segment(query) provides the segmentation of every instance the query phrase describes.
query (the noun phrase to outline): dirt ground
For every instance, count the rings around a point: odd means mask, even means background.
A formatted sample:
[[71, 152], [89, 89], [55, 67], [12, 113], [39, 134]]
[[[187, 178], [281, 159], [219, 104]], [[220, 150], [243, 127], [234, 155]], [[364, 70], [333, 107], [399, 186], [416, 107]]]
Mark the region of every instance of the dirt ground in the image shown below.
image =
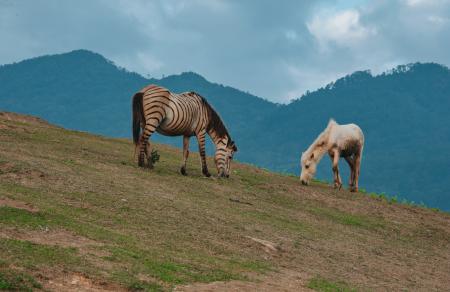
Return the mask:
[[183, 286], [177, 286], [173, 291], [194, 292], [225, 292], [255, 291], [268, 292], [277, 291], [284, 292], [297, 291], [301, 292], [314, 291], [314, 290], [307, 288], [307, 283], [311, 276], [304, 273], [297, 272], [290, 270], [281, 270], [277, 272], [262, 276], [253, 276], [251, 281], [240, 281], [218, 282], [185, 285]]

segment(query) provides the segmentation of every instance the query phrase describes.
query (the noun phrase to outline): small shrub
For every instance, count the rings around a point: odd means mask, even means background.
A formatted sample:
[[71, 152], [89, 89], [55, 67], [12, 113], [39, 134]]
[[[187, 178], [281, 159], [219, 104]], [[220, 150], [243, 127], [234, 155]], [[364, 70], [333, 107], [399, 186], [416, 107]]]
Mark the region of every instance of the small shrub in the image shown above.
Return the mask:
[[378, 199], [379, 196], [377, 195], [379, 194], [373, 193], [368, 194], [370, 195], [370, 197], [374, 199]]
[[398, 200], [397, 196], [392, 196], [394, 197], [390, 197], [390, 203], [397, 203], [398, 201]]
[[160, 157], [160, 155], [159, 155], [157, 150], [152, 150], [150, 157], [150, 158], [152, 162], [152, 164], [154, 164], [159, 161]]

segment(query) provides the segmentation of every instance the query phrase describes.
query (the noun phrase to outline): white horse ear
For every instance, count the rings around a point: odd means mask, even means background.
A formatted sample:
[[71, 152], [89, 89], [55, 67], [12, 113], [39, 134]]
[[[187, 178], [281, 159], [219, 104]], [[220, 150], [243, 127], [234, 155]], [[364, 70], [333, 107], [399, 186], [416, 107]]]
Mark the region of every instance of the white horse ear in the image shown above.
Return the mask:
[[330, 118], [328, 123], [327, 127], [332, 125], [333, 124], [337, 124], [337, 123], [334, 118]]

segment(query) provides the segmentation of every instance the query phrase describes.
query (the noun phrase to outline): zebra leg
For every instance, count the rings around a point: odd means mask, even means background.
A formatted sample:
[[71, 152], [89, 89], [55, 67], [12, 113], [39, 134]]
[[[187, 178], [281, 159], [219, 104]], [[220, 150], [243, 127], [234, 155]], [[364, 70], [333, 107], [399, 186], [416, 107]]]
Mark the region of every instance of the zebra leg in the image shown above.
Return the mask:
[[151, 168], [148, 164], [146, 165], [145, 161], [147, 160], [148, 163], [149, 153], [149, 149], [150, 147], [148, 139], [149, 138], [142, 134], [141, 139], [139, 146], [139, 154], [138, 163], [139, 167], [143, 167], [143, 168], [147, 167]]
[[197, 137], [199, 148], [200, 156], [201, 158], [202, 172], [206, 177], [210, 177], [211, 175], [208, 170], [206, 161], [205, 150], [205, 137], [206, 133], [207, 132], [203, 131], [199, 133], [198, 132]]
[[145, 153], [143, 145], [144, 144], [143, 140], [143, 136], [142, 134], [139, 140], [139, 144], [136, 146], [139, 148], [138, 157], [138, 166], [140, 167], [144, 167], [145, 165]]
[[[139, 166], [142, 167], [146, 167], [150, 169], [153, 168], [153, 164], [151, 158], [151, 148], [149, 140], [151, 136], [155, 131], [157, 126], [153, 124], [149, 123], [145, 125], [143, 133], [141, 137], [140, 145], [139, 160]], [[145, 160], [147, 160], [147, 165], [145, 165]], [[159, 125], [159, 121], [157, 124]]]
[[187, 175], [186, 168], [186, 164], [189, 154], [189, 141], [190, 137], [188, 136], [183, 136], [183, 162], [180, 171], [182, 175]]
[[147, 146], [145, 150], [147, 159], [147, 166], [149, 169], [153, 169], [153, 162], [151, 154], [152, 151], [150, 143], [148, 141]]

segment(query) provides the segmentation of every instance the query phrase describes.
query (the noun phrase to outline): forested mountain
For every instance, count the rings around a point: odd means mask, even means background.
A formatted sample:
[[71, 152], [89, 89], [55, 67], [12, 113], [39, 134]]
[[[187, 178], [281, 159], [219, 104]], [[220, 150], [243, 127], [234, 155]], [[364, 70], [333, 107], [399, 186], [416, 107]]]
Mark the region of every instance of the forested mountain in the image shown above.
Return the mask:
[[[383, 192], [449, 210], [450, 205], [450, 132], [447, 128], [450, 123], [450, 71], [446, 67], [431, 63], [402, 66], [381, 75], [373, 76], [368, 72], [356, 72], [313, 92], [307, 94], [287, 105], [278, 105], [239, 90], [210, 82], [198, 74], [190, 72], [159, 79], [148, 79], [120, 68], [100, 55], [82, 49], [64, 54], [40, 57], [0, 67], [0, 109], [36, 115], [65, 127], [118, 137], [130, 137], [131, 95], [149, 83], [160, 84], [175, 92], [196, 91], [206, 97], [223, 118], [239, 148], [237, 159], [282, 172], [299, 173], [298, 161], [301, 153], [323, 129], [331, 116], [341, 123], [355, 122], [364, 130], [366, 142], [361, 177], [361, 186], [369, 191]], [[318, 176], [329, 180], [331, 176], [329, 159], [325, 158], [320, 167]], [[181, 139], [158, 136], [154, 139], [181, 147]]]

